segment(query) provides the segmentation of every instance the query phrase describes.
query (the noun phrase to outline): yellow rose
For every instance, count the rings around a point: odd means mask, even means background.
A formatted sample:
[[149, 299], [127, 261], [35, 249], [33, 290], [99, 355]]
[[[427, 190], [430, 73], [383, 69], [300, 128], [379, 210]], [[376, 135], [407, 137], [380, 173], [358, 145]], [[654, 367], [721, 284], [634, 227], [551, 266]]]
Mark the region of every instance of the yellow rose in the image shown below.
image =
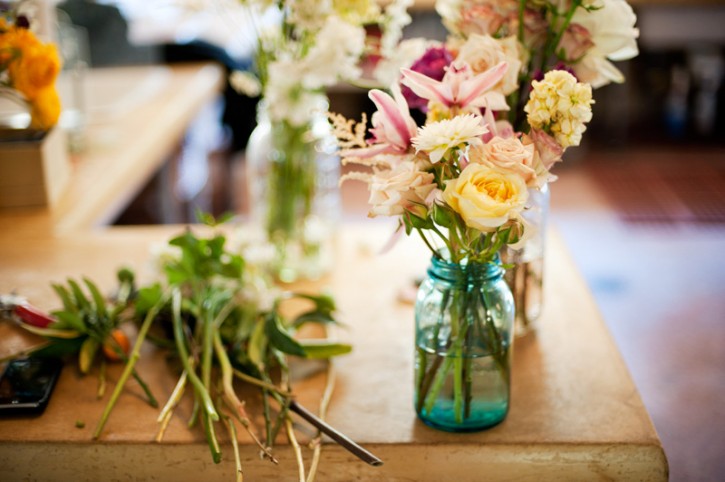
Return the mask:
[[31, 128], [46, 130], [53, 126], [57, 123], [61, 109], [60, 99], [55, 89], [51, 86], [39, 91], [31, 103]]
[[471, 163], [461, 173], [459, 177], [448, 182], [443, 193], [443, 199], [454, 211], [461, 215], [466, 225], [482, 232], [491, 232], [511, 219], [519, 219], [528, 197], [527, 187], [522, 177], [514, 173], [498, 168], [485, 166], [481, 164]]

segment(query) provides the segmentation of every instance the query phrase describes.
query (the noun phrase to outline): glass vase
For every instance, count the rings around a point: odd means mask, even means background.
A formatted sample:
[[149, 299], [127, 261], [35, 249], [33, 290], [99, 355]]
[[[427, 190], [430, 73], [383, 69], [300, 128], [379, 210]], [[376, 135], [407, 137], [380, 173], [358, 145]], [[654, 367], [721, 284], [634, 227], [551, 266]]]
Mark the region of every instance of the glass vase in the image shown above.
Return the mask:
[[416, 334], [415, 375], [415, 407], [419, 418], [428, 425], [438, 429], [454, 432], [478, 431], [500, 423], [508, 414], [510, 395], [510, 369], [514, 314], [513, 299], [498, 261], [484, 264], [455, 264], [434, 256], [427, 272], [427, 277], [419, 287], [415, 307]]
[[550, 191], [547, 183], [541, 189], [529, 189], [529, 200], [523, 215], [527, 222], [534, 229], [534, 235], [525, 241], [524, 245], [520, 248], [515, 250], [510, 247], [503, 248], [501, 253], [502, 263], [509, 265], [506, 271], [505, 278], [513, 294], [516, 309], [515, 324], [515, 336], [523, 336], [532, 331], [543, 310], [544, 296], [543, 288], [545, 244], [550, 200]]
[[328, 106], [322, 104], [310, 114], [309, 121], [301, 125], [294, 125], [287, 121], [271, 121], [264, 106], [260, 104], [257, 126], [251, 134], [246, 151], [246, 166], [252, 223], [263, 228], [268, 241], [274, 248], [273, 273], [280, 281], [291, 282], [301, 279], [318, 279], [329, 271], [333, 262], [333, 239], [341, 214], [341, 201], [339, 189], [339, 158], [336, 153], [336, 143], [325, 115]]

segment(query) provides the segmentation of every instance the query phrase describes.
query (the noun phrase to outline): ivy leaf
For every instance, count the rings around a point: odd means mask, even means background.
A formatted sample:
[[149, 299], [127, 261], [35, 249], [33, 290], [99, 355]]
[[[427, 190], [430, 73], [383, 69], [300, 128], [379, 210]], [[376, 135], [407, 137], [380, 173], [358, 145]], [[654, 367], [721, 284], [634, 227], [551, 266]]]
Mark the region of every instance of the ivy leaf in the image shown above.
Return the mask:
[[156, 283], [142, 288], [138, 292], [135, 304], [136, 312], [138, 314], [145, 314], [160, 301], [163, 294], [160, 283]]

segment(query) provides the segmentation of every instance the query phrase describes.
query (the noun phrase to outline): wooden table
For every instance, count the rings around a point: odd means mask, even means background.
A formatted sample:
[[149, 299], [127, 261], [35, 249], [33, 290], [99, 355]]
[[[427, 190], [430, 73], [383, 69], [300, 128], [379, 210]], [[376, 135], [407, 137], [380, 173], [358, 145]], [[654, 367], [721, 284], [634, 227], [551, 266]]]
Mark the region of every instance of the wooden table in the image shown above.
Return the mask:
[[[536, 335], [516, 340], [514, 354], [512, 404], [507, 420], [488, 431], [470, 434], [450, 434], [434, 430], [417, 421], [413, 408], [413, 306], [398, 301], [399, 290], [425, 271], [429, 255], [416, 239], [406, 239], [386, 255], [376, 255], [389, 233], [389, 225], [371, 223], [343, 225], [337, 245], [337, 267], [329, 277], [312, 287], [330, 286], [338, 302], [341, 319], [350, 327], [338, 336], [354, 343], [354, 353], [336, 360], [337, 383], [328, 416], [329, 422], [383, 459], [383, 467], [367, 466], [333, 443], [325, 444], [318, 480], [423, 481], [537, 480], [574, 481], [597, 480], [667, 481], [668, 471], [664, 451], [639, 395], [583, 281], [557, 234], [551, 233], [547, 257], [545, 310]], [[175, 415], [163, 444], [154, 443], [157, 411], [144, 404], [135, 385], [129, 385], [99, 442], [91, 442], [91, 434], [105, 402], [95, 399], [96, 377], [79, 378], [73, 367], [66, 367], [46, 412], [41, 417], [0, 420], [0, 472], [2, 480], [94, 481], [101, 480], [234, 480], [234, 466], [229, 443], [221, 447], [226, 456], [221, 464], [213, 465], [201, 431], [185, 428], [188, 406]], [[149, 246], [180, 230], [172, 227], [116, 228], [76, 235], [15, 240], [11, 231], [0, 237], [0, 292], [18, 290], [43, 308], [56, 307], [48, 283], [87, 274], [110, 291], [116, 267], [129, 264], [148, 277]], [[287, 444], [278, 447], [279, 467], [260, 460], [246, 436], [240, 435], [246, 480], [295, 480], [296, 466]], [[175, 383], [159, 354], [150, 348], [146, 350], [139, 366], [163, 401]], [[323, 373], [295, 385], [301, 402], [313, 410], [324, 383]], [[12, 342], [7, 323], [1, 323], [0, 348], [6, 351]], [[75, 428], [76, 419], [86, 422], [85, 429]], [[109, 371], [111, 381], [118, 377], [118, 369]]]
[[86, 147], [72, 159], [73, 172], [66, 189], [52, 209], [42, 208], [24, 208], [0, 209], [0, 230], [30, 233], [70, 232], [94, 228], [111, 222], [159, 169], [177, 147], [192, 120], [203, 106], [220, 92], [224, 74], [220, 66], [210, 63], [187, 64], [89, 69], [84, 83], [87, 105], [88, 123], [85, 133]]

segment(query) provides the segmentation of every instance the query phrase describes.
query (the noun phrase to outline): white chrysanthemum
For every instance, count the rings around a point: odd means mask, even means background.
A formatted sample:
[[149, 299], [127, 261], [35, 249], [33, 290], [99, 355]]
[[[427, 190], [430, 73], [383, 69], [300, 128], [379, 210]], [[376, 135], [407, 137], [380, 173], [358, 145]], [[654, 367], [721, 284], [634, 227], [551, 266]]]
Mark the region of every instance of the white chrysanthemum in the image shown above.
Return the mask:
[[584, 83], [578, 82], [574, 76], [565, 71], [549, 71], [542, 81], [532, 81], [532, 91], [524, 110], [528, 115], [527, 119], [532, 128], [550, 132], [559, 144], [564, 148], [578, 145], [586, 128], [585, 123], [590, 121], [592, 117], [591, 107], [593, 103], [591, 85]]
[[450, 150], [471, 145], [478, 145], [482, 144], [481, 136], [487, 132], [487, 128], [483, 124], [481, 116], [467, 114], [427, 124], [418, 130], [418, 135], [411, 141], [418, 151], [425, 151], [433, 163], [439, 162]]

